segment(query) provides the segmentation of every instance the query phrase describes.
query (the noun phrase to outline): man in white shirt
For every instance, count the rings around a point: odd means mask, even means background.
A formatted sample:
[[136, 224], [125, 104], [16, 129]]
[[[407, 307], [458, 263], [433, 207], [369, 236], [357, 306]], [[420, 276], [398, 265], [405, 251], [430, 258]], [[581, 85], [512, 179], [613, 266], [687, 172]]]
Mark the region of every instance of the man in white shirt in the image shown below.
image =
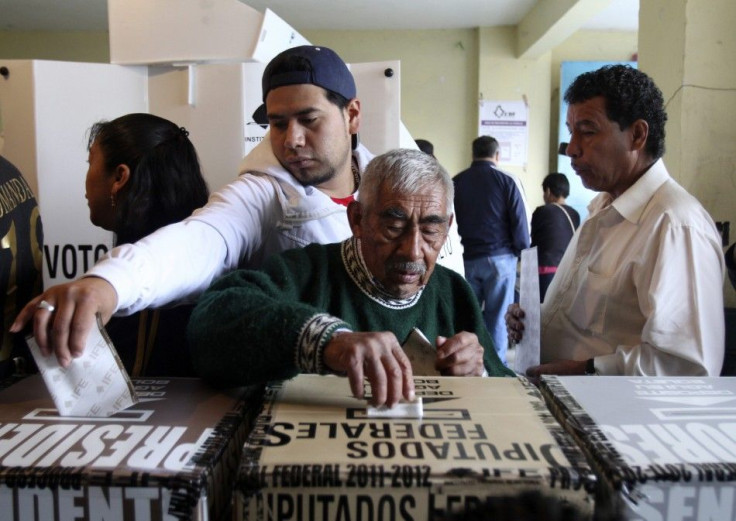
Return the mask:
[[[698, 201], [670, 177], [662, 160], [666, 117], [661, 92], [647, 75], [628, 66], [614, 65], [579, 76], [564, 95], [568, 106], [567, 125], [572, 136], [566, 152], [586, 187], [601, 192], [588, 207], [590, 215], [574, 235], [548, 291], [541, 313], [541, 365], [527, 369], [527, 376], [537, 377], [543, 374], [668, 375], [719, 376], [723, 361], [725, 336], [722, 289], [724, 268], [720, 237], [711, 218]], [[517, 305], [510, 306], [506, 318], [510, 341], [519, 341], [523, 331], [523, 310]]]

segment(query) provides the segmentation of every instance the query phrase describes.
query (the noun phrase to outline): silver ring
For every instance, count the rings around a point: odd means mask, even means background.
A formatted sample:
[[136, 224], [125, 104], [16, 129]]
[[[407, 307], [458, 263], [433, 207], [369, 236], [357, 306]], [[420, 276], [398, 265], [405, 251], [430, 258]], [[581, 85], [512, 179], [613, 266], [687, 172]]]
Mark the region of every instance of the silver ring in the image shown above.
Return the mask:
[[54, 312], [55, 308], [55, 307], [46, 301], [45, 300], [41, 300], [37, 305], [38, 310], [39, 309], [44, 309], [50, 312]]

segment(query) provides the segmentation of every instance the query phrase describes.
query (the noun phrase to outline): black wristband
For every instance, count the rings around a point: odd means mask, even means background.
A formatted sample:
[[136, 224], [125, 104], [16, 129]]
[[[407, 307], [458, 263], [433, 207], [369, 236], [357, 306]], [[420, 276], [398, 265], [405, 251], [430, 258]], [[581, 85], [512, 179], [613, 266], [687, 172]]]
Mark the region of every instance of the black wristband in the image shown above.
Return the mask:
[[591, 358], [586, 361], [584, 372], [585, 375], [594, 375], [598, 374], [595, 368], [595, 358]]

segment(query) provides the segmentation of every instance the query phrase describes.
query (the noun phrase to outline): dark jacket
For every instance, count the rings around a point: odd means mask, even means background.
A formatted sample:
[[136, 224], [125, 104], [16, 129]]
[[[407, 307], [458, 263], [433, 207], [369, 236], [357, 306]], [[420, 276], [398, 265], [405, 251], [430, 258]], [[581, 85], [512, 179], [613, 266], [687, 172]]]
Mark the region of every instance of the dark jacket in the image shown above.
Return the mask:
[[464, 258], [468, 260], [489, 256], [512, 254], [518, 257], [522, 249], [529, 248], [530, 240], [526, 212], [521, 194], [514, 180], [507, 174], [495, 168], [492, 162], [483, 160], [475, 160], [469, 168], [454, 177], [455, 191], [454, 204], [459, 233], [464, 249]]

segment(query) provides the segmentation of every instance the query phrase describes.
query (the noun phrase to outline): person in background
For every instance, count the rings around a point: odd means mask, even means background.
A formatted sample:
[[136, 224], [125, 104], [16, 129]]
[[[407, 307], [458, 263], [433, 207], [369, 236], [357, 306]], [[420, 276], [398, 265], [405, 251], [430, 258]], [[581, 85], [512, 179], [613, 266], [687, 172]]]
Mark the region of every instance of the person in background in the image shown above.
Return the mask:
[[424, 139], [416, 139], [415, 142], [418, 148], [425, 153], [434, 157], [434, 148], [433, 144], [429, 141]]
[[[85, 184], [91, 223], [113, 232], [115, 246], [135, 242], [161, 227], [181, 221], [206, 203], [209, 193], [201, 171], [196, 151], [185, 129], [166, 119], [149, 114], [137, 113], [123, 116], [108, 122], [98, 122], [89, 130], [89, 167]], [[186, 344], [186, 326], [193, 306], [181, 305], [163, 309], [145, 309], [126, 317], [114, 317], [108, 322], [106, 329], [125, 367], [132, 376], [194, 376]]]
[[3, 318], [0, 349], [0, 388], [35, 370], [35, 365], [23, 335], [19, 332], [13, 334], [8, 331], [15, 316], [28, 302], [42, 292], [43, 229], [39, 209], [34, 194], [20, 171], [4, 157], [0, 156], [0, 306]]
[[326, 245], [314, 244], [272, 256], [259, 271], [239, 270], [218, 280], [199, 299], [188, 328], [195, 368], [207, 380], [219, 385], [240, 386], [293, 377], [300, 372], [348, 375], [354, 396], [363, 398], [363, 376], [370, 381], [373, 405], [394, 405], [400, 398], [413, 399], [412, 366], [401, 345], [416, 326], [437, 346], [429, 364], [445, 376], [513, 376], [497, 356], [471, 289], [460, 275], [435, 263], [452, 221], [452, 180], [436, 159], [418, 150], [398, 149], [375, 157], [365, 169], [359, 198], [347, 208], [353, 236], [343, 242]]
[[[587, 188], [600, 192], [588, 206], [589, 216], [575, 233], [562, 259], [541, 308], [541, 365], [527, 369], [527, 376], [537, 377], [543, 374], [581, 375], [590, 374], [640, 376], [719, 376], [723, 362], [725, 333], [723, 301], [724, 260], [720, 236], [712, 219], [698, 201], [669, 176], [663, 161], [666, 115], [662, 93], [649, 76], [629, 66], [613, 65], [579, 75], [564, 94], [568, 107], [566, 124], [572, 136], [566, 151], [577, 174]], [[523, 309], [513, 304], [506, 315], [510, 341], [519, 341], [523, 332]]]
[[500, 359], [506, 364], [507, 338], [504, 315], [508, 306], [513, 302], [518, 258], [522, 250], [529, 247], [530, 241], [525, 205], [520, 191], [514, 179], [496, 167], [500, 154], [498, 141], [490, 136], [482, 136], [475, 139], [472, 144], [473, 161], [470, 168], [460, 173], [453, 179], [455, 187], [454, 205], [458, 223], [458, 230], [464, 250], [463, 254], [466, 278], [483, 308], [485, 324], [491, 334]]
[[563, 173], [551, 173], [544, 178], [542, 185], [545, 205], [537, 207], [533, 213], [531, 224], [531, 247], [537, 246], [539, 280], [540, 302], [544, 300], [547, 289], [555, 273], [567, 246], [580, 223], [580, 216], [576, 210], [564, 203], [569, 193], [569, 181]]
[[728, 271], [728, 275], [732, 285], [736, 290], [736, 243], [733, 243], [728, 249], [725, 254], [725, 263]]

